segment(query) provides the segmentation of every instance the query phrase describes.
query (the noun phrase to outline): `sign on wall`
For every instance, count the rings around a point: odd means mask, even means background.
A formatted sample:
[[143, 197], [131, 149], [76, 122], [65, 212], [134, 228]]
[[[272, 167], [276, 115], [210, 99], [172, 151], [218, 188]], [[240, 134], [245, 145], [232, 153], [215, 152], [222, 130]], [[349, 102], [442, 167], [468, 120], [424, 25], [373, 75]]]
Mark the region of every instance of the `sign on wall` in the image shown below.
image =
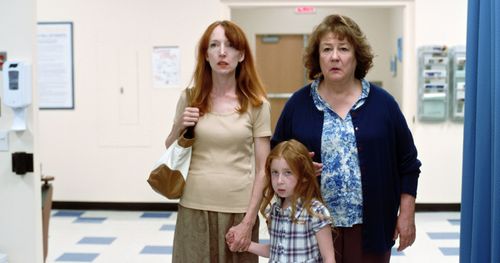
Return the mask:
[[178, 87], [180, 84], [180, 50], [178, 46], [161, 46], [159, 47], [154, 47], [152, 53], [152, 63], [153, 85], [155, 88], [174, 87]]
[[37, 58], [39, 102], [39, 109], [74, 109], [74, 81], [73, 58], [73, 26], [72, 22], [39, 22], [37, 29]]

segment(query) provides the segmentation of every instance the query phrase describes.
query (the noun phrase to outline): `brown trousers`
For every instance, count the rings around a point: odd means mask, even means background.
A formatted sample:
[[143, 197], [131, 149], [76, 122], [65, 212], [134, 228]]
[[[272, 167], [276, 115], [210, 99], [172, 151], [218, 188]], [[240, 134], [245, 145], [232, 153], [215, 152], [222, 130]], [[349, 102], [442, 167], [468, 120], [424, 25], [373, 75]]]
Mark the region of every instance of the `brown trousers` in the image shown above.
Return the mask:
[[[239, 253], [230, 251], [225, 241], [225, 236], [229, 228], [240, 223], [244, 217], [244, 213], [222, 213], [191, 209], [179, 205], [178, 208], [177, 218], [174, 236], [172, 260], [173, 263], [258, 263], [258, 256], [248, 252]], [[259, 226], [258, 218], [252, 230], [252, 241], [258, 242]]]
[[382, 254], [364, 253], [362, 246], [362, 225], [359, 224], [352, 227], [338, 227], [334, 228], [333, 233], [334, 246], [335, 250], [335, 255], [336, 263], [389, 263], [390, 261], [391, 251]]

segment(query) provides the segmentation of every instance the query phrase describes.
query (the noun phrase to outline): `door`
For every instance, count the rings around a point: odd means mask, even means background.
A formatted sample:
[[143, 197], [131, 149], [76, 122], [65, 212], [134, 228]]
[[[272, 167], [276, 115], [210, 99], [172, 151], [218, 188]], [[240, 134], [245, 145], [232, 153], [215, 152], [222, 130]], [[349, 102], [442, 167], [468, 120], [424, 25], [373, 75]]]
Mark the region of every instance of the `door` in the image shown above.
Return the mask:
[[277, 121], [286, 102], [293, 92], [303, 86], [306, 82], [305, 71], [302, 60], [305, 39], [305, 35], [256, 35], [256, 57], [257, 69], [267, 90], [269, 99], [271, 106], [271, 127], [273, 132]]

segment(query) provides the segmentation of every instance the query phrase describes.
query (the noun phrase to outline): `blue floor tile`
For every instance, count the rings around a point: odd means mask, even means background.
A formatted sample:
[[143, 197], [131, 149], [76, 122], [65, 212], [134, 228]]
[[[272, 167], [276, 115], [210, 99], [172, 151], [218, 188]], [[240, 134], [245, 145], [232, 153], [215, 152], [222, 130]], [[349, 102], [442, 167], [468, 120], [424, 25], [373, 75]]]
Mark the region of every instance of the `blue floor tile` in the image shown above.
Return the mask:
[[166, 225], [162, 225], [160, 229], [160, 231], [174, 231], [175, 229], [175, 225], [170, 225], [164, 224]]
[[270, 244], [270, 240], [268, 239], [260, 239], [259, 242], [261, 244]]
[[60, 262], [68, 261], [73, 262], [92, 262], [100, 254], [96, 253], [65, 253], [55, 260], [57, 261]]
[[405, 256], [405, 253], [402, 251], [397, 251], [397, 247], [393, 247], [391, 250], [391, 255], [394, 256]]
[[459, 232], [427, 232], [428, 236], [432, 239], [459, 239], [460, 237], [460, 236]]
[[101, 245], [109, 245], [117, 238], [113, 237], [85, 237], [78, 241], [78, 244], [84, 244]]
[[173, 214], [170, 212], [144, 212], [141, 216], [141, 218], [168, 218]]
[[[135, 212], [74, 210], [54, 210], [49, 235], [49, 252], [46, 263], [122, 263], [132, 263], [169, 262], [173, 252], [172, 243], [173, 231], [175, 231], [176, 212], [164, 211], [133, 211]], [[418, 239], [412, 247], [401, 252], [397, 252], [397, 243], [391, 250], [392, 257], [398, 262], [438, 262], [458, 263], [459, 255], [459, 235], [460, 213], [416, 213], [416, 222], [425, 222], [430, 224], [421, 224]], [[270, 244], [269, 236], [262, 232], [260, 244]], [[144, 234], [136, 235], [138, 225]], [[429, 261], [428, 253], [432, 253], [433, 258]], [[268, 262], [263, 257], [259, 262]], [[134, 242], [134, 247], [130, 246], [129, 242]]]
[[63, 210], [61, 211], [57, 211], [51, 215], [54, 217], [80, 217], [86, 211], [75, 211], [67, 210]]
[[459, 248], [457, 247], [439, 247], [439, 249], [442, 253], [443, 255], [448, 256], [459, 256]]
[[105, 217], [79, 217], [72, 222], [75, 223], [92, 223], [99, 224], [104, 222], [107, 218]]
[[172, 254], [172, 246], [145, 246], [140, 253], [141, 254]]

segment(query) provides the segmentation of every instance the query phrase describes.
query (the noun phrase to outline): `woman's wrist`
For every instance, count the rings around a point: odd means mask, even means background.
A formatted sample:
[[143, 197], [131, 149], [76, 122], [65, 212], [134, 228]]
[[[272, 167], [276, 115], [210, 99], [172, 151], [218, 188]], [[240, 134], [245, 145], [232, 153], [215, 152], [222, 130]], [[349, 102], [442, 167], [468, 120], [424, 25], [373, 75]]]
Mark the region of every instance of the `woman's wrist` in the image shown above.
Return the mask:
[[242, 224], [250, 228], [253, 227], [253, 226], [255, 222], [255, 220], [252, 220], [245, 217], [241, 222], [241, 224]]

